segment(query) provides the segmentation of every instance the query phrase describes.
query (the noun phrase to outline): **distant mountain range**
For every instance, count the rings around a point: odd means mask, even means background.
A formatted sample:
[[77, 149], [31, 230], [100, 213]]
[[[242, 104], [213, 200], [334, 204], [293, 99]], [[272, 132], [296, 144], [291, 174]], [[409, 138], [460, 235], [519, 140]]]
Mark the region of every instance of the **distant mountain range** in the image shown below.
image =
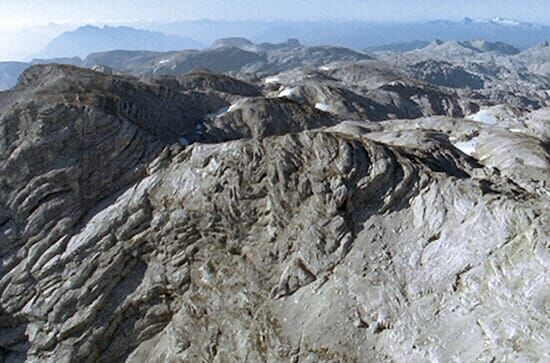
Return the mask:
[[489, 42], [485, 40], [459, 41], [450, 41], [444, 42], [440, 40], [435, 40], [425, 47], [411, 51], [411, 53], [419, 52], [424, 53], [428, 56], [438, 57], [442, 59], [450, 59], [458, 56], [467, 57], [471, 57], [481, 53], [491, 53], [501, 55], [515, 55], [520, 53], [520, 50], [508, 44], [501, 42]]
[[[221, 72], [241, 68], [234, 65], [255, 63], [264, 63], [261, 53], [278, 47], [289, 48], [295, 47], [303, 50], [296, 37], [306, 46], [313, 47], [326, 44], [374, 53], [384, 51], [403, 53], [430, 47], [443, 59], [451, 55], [490, 52], [512, 55], [541, 44], [550, 39], [550, 27], [499, 18], [481, 21], [466, 18], [458, 22], [440, 20], [422, 23], [308, 22], [261, 22], [241, 21], [237, 22], [204, 20], [158, 24], [140, 24], [145, 30], [128, 27], [94, 26], [85, 26], [63, 33], [48, 43], [46, 47], [34, 55], [34, 61], [25, 63], [0, 62], [0, 90], [13, 87], [19, 74], [30, 64], [54, 62], [88, 66], [95, 56], [82, 63], [91, 54], [121, 50], [125, 62], [129, 51], [140, 52], [136, 61], [139, 66], [149, 70], [150, 65], [143, 61], [150, 58], [158, 62], [159, 71], [178, 64], [177, 72], [204, 66]], [[535, 67], [537, 73], [546, 73], [550, 63], [545, 59], [547, 48], [543, 47], [522, 57], [538, 59], [531, 67]], [[230, 52], [236, 64], [226, 65], [210, 59], [212, 55]], [[239, 51], [180, 52], [184, 50], [205, 48], [212, 43], [212, 49], [229, 46], [239, 48]], [[129, 67], [120, 65], [115, 61], [110, 61], [106, 65], [121, 70]], [[174, 54], [158, 54], [158, 52], [173, 52]], [[155, 54], [144, 55], [144, 50]], [[108, 54], [109, 59], [118, 53]], [[303, 55], [297, 54], [297, 62]], [[431, 52], [429, 48], [423, 52]], [[243, 61], [242, 57], [250, 57]], [[431, 43], [434, 38], [439, 40]]]
[[177, 22], [165, 24], [143, 24], [142, 27], [161, 32], [185, 36], [192, 34], [197, 41], [210, 44], [216, 39], [231, 36], [248, 38], [257, 43], [266, 42], [280, 42], [290, 38], [298, 38], [307, 45], [318, 45], [327, 44], [343, 46], [355, 49], [363, 49], [397, 44], [405, 47], [402, 51], [412, 50], [410, 42], [428, 42], [434, 39], [465, 41], [476, 39], [483, 39], [493, 42], [504, 42], [523, 50], [550, 39], [550, 26], [539, 25], [508, 19], [497, 18], [477, 21], [469, 18], [459, 21], [438, 20], [424, 23], [377, 23], [355, 22], [275, 22], [231, 21], [214, 21], [208, 20]]
[[456, 41], [456, 40], [445, 42], [439, 39], [432, 42], [424, 41], [416, 41], [401, 43], [396, 43], [365, 48], [367, 52], [392, 52], [403, 53], [421, 49], [428, 51], [440, 51], [440, 47], [454, 48], [458, 48], [460, 52], [464, 52], [464, 51], [477, 53], [494, 52], [504, 55], [514, 55], [520, 53], [520, 50], [513, 46], [499, 41], [491, 42], [479, 39], [464, 41]]
[[88, 25], [60, 33], [69, 26], [52, 24], [46, 27], [29, 29], [20, 33], [14, 34], [3, 32], [0, 41], [0, 58], [7, 61], [37, 58], [86, 57], [91, 53], [115, 50], [131, 50], [174, 51], [203, 48], [220, 38], [228, 38], [236, 40], [246, 38], [256, 43], [280, 43], [292, 38], [298, 38], [307, 46], [325, 45], [329, 44], [359, 50], [404, 52], [424, 47], [434, 39], [464, 41], [476, 39], [484, 39], [491, 42], [504, 42], [522, 50], [532, 47], [550, 39], [550, 26], [531, 24], [509, 19], [496, 18], [488, 20], [477, 21], [469, 18], [459, 21], [438, 20], [424, 23], [383, 23], [319, 21], [303, 22], [218, 21], [207, 20], [187, 21], [167, 23], [136, 23], [131, 26], [107, 26], [101, 27]]
[[72, 57], [76, 56], [84, 58], [90, 53], [104, 51], [123, 49], [128, 50], [144, 50], [161, 51], [180, 50], [196, 48], [202, 48], [203, 44], [192, 39], [185, 37], [174, 35], [167, 35], [162, 33], [128, 27], [109, 27], [84, 26], [72, 31], [65, 32], [51, 41], [44, 49], [37, 54], [37, 57], [44, 58]]
[[[264, 43], [256, 44], [245, 38], [225, 38], [215, 41], [211, 47], [201, 50], [158, 51], [142, 50], [119, 50], [91, 53], [86, 58], [75, 57], [35, 59], [28, 63], [18, 62], [0, 62], [0, 91], [10, 88], [15, 85], [20, 74], [31, 65], [50, 63], [66, 64], [95, 69], [108, 74], [130, 74], [138, 76], [157, 76], [164, 75], [179, 76], [198, 69], [207, 69], [218, 73], [239, 74], [244, 77], [253, 74], [269, 75], [300, 67], [316, 68], [333, 62], [350, 61], [362, 61], [374, 58], [383, 61], [386, 65], [397, 64], [402, 68], [410, 67], [416, 77], [442, 86], [477, 89], [484, 86], [483, 78], [472, 73], [487, 74], [500, 74], [507, 65], [513, 65], [515, 69], [527, 69], [535, 74], [547, 77], [550, 73], [550, 46], [548, 42], [543, 42], [536, 46], [522, 51], [506, 43], [481, 40], [465, 41], [446, 41], [436, 40], [429, 43], [419, 42], [396, 44], [385, 47], [371, 48], [365, 53], [346, 48], [331, 46], [306, 46], [296, 39], [291, 39], [281, 43]], [[480, 61], [486, 64], [492, 64], [492, 69], [471, 69], [472, 75], [460, 68], [473, 60]], [[448, 62], [455, 62], [454, 67]]]

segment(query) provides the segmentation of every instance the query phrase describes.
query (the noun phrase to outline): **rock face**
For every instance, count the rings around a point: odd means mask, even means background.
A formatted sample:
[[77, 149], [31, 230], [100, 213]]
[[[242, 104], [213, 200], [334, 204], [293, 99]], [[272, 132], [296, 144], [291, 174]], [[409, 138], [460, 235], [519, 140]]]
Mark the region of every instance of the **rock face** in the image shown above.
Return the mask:
[[447, 42], [436, 41], [424, 48], [404, 53], [385, 52], [377, 54], [377, 58], [407, 72], [410, 77], [432, 84], [445, 87], [474, 90], [475, 94], [473, 98], [480, 100], [486, 105], [507, 104], [533, 109], [548, 106], [548, 95], [546, 91], [550, 85], [550, 74], [547, 68], [548, 53], [543, 44], [520, 53], [517, 49], [502, 43], [493, 43], [482, 41], [459, 42], [455, 41]]
[[[262, 73], [248, 82], [202, 70], [173, 77], [142, 74], [143, 78], [118, 75], [114, 69], [97, 68], [105, 73], [71, 66], [39, 65], [25, 71], [14, 89], [0, 94], [0, 355], [5, 362], [315, 362], [534, 361], [547, 359], [548, 296], [549, 172], [548, 108], [533, 112], [521, 107], [487, 108], [473, 95], [412, 78], [406, 70], [393, 69], [371, 60], [352, 61], [353, 52], [340, 50], [338, 63], [314, 70], [297, 67], [266, 79]], [[329, 48], [303, 50], [295, 43], [297, 59]], [[222, 46], [211, 51], [232, 53], [246, 51]]]
[[484, 86], [484, 82], [483, 78], [469, 72], [458, 66], [455, 66], [449, 63], [434, 61], [422, 61], [412, 65], [411, 68], [415, 75], [415, 77], [428, 83], [446, 87], [457, 88], [466, 88], [474, 90], [482, 89]]
[[365, 61], [351, 64], [338, 63], [333, 66], [322, 67], [317, 71], [311, 71], [300, 69], [282, 73], [273, 77], [264, 78], [269, 97], [287, 97], [301, 103], [305, 103], [330, 113], [342, 120], [369, 120], [376, 121], [399, 118], [415, 118], [434, 115], [463, 116], [476, 109], [476, 104], [469, 102], [461, 102], [455, 91], [420, 82], [401, 73], [381, 70], [382, 65], [375, 61]]

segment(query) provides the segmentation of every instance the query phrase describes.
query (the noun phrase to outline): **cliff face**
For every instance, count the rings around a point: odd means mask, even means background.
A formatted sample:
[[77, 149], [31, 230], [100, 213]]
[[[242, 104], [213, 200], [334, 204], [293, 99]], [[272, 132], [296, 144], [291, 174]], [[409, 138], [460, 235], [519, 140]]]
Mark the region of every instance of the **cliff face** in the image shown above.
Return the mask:
[[[116, 76], [65, 66], [38, 66], [26, 71], [15, 90], [0, 94], [0, 355], [7, 361], [40, 361], [255, 362], [474, 361], [536, 360], [546, 354], [545, 344], [548, 253], [548, 146], [542, 112], [522, 120], [520, 133], [477, 122], [442, 117], [380, 122], [337, 122], [336, 116], [288, 99], [264, 98], [257, 87], [234, 80], [205, 74], [184, 79], [153, 79], [145, 83], [131, 77]], [[508, 144], [516, 151], [509, 158], [497, 147]]]

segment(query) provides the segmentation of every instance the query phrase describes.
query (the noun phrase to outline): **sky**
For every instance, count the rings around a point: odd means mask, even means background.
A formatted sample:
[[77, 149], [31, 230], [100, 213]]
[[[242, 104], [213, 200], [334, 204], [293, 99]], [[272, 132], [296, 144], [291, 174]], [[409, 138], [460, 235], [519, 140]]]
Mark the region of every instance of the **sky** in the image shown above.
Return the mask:
[[378, 21], [421, 21], [437, 19], [461, 19], [467, 16], [477, 19], [503, 17], [546, 24], [550, 24], [549, 0], [0, 0], [0, 29], [12, 29], [16, 26], [55, 23], [75, 24], [90, 23], [124, 23], [153, 21], [164, 22], [180, 20], [205, 19], [250, 20], [355, 20]]

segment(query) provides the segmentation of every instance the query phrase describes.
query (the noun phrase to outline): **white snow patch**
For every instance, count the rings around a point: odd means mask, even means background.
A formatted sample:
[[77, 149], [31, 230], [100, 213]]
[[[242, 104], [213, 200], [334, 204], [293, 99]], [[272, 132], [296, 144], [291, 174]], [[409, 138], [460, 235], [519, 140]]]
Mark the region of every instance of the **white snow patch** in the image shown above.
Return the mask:
[[168, 59], [163, 59], [165, 60], [161, 60], [157, 63], [161, 65], [164, 64], [168, 63], [171, 61]]
[[332, 68], [328, 66], [322, 66], [318, 68], [322, 71], [330, 71]]
[[265, 84], [276, 83], [280, 82], [280, 77], [278, 76], [272, 76], [265, 78], [264, 82]]
[[515, 20], [497, 17], [493, 19], [490, 22], [502, 25], [511, 26], [517, 26], [521, 25], [521, 23]]
[[386, 84], [393, 87], [400, 86], [402, 85], [402, 82], [398, 81], [394, 81], [396, 80], [392, 81], [391, 81]]
[[460, 142], [454, 142], [453, 145], [464, 153], [470, 156], [472, 156], [475, 152], [477, 144], [477, 140], [472, 139], [472, 140]]
[[184, 137], [180, 137], [178, 140], [178, 141], [180, 144], [185, 146], [190, 144], [189, 140], [188, 139]]
[[241, 107], [244, 102], [244, 99], [239, 99], [238, 101], [226, 107], [223, 107], [216, 112], [215, 113], [207, 114], [208, 119], [213, 119], [221, 117], [228, 113], [233, 112]]
[[235, 103], [235, 104], [230, 105], [228, 109], [227, 110], [228, 113], [232, 112], [236, 110], [240, 107], [240, 104], [239, 103]]
[[509, 131], [513, 133], [521, 133], [524, 132], [520, 129], [514, 128], [510, 128]]
[[212, 158], [208, 164], [206, 168], [209, 172], [214, 172], [218, 170], [220, 168], [221, 164], [214, 158]]
[[217, 112], [213, 113], [207, 115], [208, 118], [211, 119], [217, 118], [222, 116], [228, 112], [229, 112], [230, 108], [231, 107], [224, 107], [220, 109]]
[[497, 121], [497, 120], [493, 112], [492, 113], [490, 109], [483, 109], [485, 110], [481, 110], [475, 114], [470, 115], [465, 118], [469, 120], [478, 122], [490, 125], [494, 125]]
[[279, 93], [279, 97], [288, 97], [292, 96], [296, 89], [297, 88], [285, 88]]
[[330, 108], [330, 106], [326, 104], [322, 103], [316, 103], [315, 106], [316, 109], [326, 112], [328, 112]]

